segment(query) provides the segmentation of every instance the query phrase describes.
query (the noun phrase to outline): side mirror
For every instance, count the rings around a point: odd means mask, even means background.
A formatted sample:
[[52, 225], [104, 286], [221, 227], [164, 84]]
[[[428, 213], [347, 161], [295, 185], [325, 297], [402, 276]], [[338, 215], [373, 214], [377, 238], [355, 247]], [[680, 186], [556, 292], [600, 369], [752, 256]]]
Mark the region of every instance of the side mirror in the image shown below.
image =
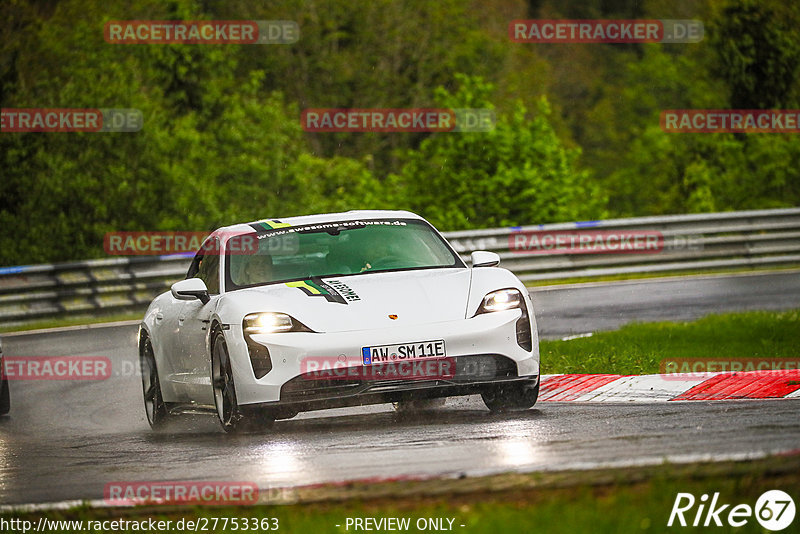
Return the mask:
[[203, 280], [196, 278], [190, 278], [174, 283], [171, 287], [171, 293], [175, 299], [188, 301], [198, 299], [205, 305], [210, 299], [207, 288]]
[[500, 257], [497, 253], [486, 251], [475, 251], [471, 253], [472, 267], [494, 267], [500, 264]]

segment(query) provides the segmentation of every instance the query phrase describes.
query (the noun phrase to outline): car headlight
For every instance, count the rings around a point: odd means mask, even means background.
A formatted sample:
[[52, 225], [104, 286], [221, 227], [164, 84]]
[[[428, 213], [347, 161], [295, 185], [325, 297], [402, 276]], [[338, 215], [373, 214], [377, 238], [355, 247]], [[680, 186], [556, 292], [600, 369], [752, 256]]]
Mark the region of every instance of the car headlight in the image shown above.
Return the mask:
[[244, 332], [247, 334], [266, 334], [295, 331], [300, 331], [311, 332], [309, 328], [287, 314], [275, 312], [260, 312], [246, 315], [243, 322]]
[[296, 331], [311, 332], [309, 328], [287, 314], [275, 312], [261, 312], [246, 315], [243, 320], [243, 326], [244, 336], [254, 374], [257, 379], [262, 378], [271, 371], [273, 366], [270, 352], [267, 346], [253, 340], [251, 336], [255, 334], [267, 334]]
[[521, 307], [522, 300], [522, 296], [517, 289], [510, 288], [491, 292], [485, 296], [476, 314], [487, 313], [509, 310]]
[[516, 324], [516, 339], [519, 346], [529, 352], [532, 350], [532, 333], [528, 310], [525, 300], [519, 290], [513, 288], [509, 288], [491, 292], [485, 296], [475, 315], [515, 309], [521, 309], [521, 315]]

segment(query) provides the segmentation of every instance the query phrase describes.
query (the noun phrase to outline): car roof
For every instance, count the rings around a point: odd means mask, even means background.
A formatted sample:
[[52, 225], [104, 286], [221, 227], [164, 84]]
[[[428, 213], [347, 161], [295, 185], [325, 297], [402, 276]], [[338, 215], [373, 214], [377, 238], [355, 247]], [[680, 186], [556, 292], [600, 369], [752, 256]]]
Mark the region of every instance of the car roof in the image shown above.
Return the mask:
[[270, 218], [218, 228], [214, 233], [236, 234], [254, 232], [251, 225], [265, 222], [273, 224], [296, 226], [342, 221], [370, 220], [391, 218], [425, 220], [418, 215], [408, 211], [398, 210], [354, 210], [345, 212], [288, 217]]

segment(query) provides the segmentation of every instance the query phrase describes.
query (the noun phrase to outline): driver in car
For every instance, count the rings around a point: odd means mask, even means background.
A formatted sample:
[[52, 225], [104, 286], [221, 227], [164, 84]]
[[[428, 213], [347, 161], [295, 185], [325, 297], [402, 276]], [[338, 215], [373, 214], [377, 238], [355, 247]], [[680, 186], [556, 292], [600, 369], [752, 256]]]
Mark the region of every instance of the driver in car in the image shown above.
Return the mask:
[[364, 264], [360, 271], [360, 273], [385, 264], [386, 260], [396, 258], [398, 255], [395, 244], [387, 239], [381, 241], [377, 241], [370, 250], [370, 257], [364, 259]]
[[239, 272], [239, 285], [249, 285], [268, 282], [272, 280], [273, 263], [271, 254], [258, 254], [245, 257], [244, 265]]

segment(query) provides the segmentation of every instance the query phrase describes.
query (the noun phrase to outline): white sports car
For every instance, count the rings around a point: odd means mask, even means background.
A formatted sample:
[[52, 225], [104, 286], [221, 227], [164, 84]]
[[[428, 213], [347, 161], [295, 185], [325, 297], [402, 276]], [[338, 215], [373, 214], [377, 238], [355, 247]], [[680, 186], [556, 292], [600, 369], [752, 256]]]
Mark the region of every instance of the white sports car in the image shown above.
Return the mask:
[[499, 255], [484, 251], [473, 252], [469, 268], [438, 231], [418, 215], [403, 211], [353, 211], [342, 213], [265, 220], [221, 228], [211, 234], [193, 260], [186, 277], [151, 302], [139, 329], [139, 350], [146, 414], [151, 427], [158, 427], [171, 415], [184, 412], [215, 411], [225, 431], [259, 428], [304, 411], [393, 401], [399, 409], [429, 407], [449, 396], [480, 394], [491, 411], [528, 409], [536, 403], [539, 387], [538, 337], [531, 300], [526, 288], [512, 272], [498, 267]]

